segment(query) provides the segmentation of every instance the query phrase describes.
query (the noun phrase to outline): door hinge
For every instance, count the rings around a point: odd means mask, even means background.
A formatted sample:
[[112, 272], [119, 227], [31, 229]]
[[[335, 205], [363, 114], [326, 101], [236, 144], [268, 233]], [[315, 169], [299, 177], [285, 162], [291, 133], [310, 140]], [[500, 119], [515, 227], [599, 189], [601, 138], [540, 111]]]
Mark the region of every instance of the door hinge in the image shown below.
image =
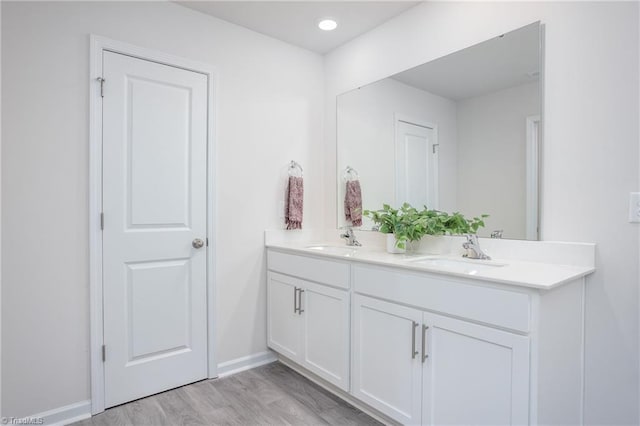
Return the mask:
[[439, 147], [439, 144], [433, 144], [432, 147], [432, 153], [435, 154], [436, 152], [436, 147]]
[[101, 213], [100, 216], [100, 226], [101, 230], [104, 230], [104, 213]]
[[102, 350], [102, 362], [105, 362], [106, 360], [106, 345], [102, 345], [101, 352]]
[[104, 97], [104, 87], [105, 79], [101, 77], [98, 77], [97, 80], [100, 84], [100, 93], [101, 97]]

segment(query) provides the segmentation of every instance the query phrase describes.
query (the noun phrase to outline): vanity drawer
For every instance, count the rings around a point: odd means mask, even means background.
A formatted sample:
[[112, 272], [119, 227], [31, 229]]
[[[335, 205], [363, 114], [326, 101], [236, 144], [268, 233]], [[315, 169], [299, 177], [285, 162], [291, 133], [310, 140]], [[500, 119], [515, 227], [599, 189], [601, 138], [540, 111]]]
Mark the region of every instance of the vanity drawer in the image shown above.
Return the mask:
[[530, 328], [530, 296], [525, 293], [505, 290], [443, 277], [436, 276], [432, 274], [416, 272], [416, 273], [378, 267], [354, 265], [354, 290], [359, 293], [432, 311], [451, 315], [522, 332], [528, 332]]
[[334, 261], [299, 255], [295, 255], [272, 250], [268, 250], [267, 255], [267, 264], [269, 270], [301, 278], [306, 280], [329, 285], [346, 289], [349, 289], [350, 271], [350, 267], [348, 263]]

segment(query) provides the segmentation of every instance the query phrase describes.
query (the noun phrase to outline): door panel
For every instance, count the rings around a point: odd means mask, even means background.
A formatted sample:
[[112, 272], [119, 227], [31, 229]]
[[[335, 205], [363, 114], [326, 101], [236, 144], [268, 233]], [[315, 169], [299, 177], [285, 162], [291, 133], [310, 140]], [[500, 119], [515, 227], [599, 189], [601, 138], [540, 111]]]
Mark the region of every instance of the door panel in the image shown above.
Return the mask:
[[528, 424], [529, 352], [528, 338], [455, 319], [428, 313], [424, 313], [424, 324], [428, 326], [426, 346], [428, 357], [425, 362], [423, 387], [424, 399], [423, 424], [430, 425], [448, 424], [453, 425], [483, 424], [488, 425], [517, 425]]
[[128, 315], [127, 334], [129, 338], [129, 359], [135, 362], [159, 355], [166, 355], [189, 348], [191, 344], [190, 331], [190, 303], [189, 296], [191, 292], [190, 259], [181, 260], [129, 264], [127, 278], [126, 311]]
[[299, 314], [294, 310], [297, 305], [297, 295], [296, 288], [300, 288], [298, 281], [290, 277], [275, 273], [269, 271], [267, 293], [268, 301], [268, 343], [271, 348], [289, 358], [295, 361], [301, 362], [301, 344], [302, 322]]
[[190, 87], [180, 87], [160, 81], [150, 81], [130, 76], [126, 79], [129, 108], [126, 127], [130, 137], [126, 137], [128, 159], [127, 188], [130, 193], [128, 199], [129, 227], [189, 227], [191, 211], [190, 198], [190, 147], [191, 141], [189, 136], [191, 115], [189, 110], [192, 99]]
[[[404, 174], [405, 178], [404, 187], [408, 202], [413, 205], [422, 205], [427, 204], [428, 198], [428, 183], [429, 179], [428, 168], [428, 150], [430, 149], [428, 138], [422, 135], [407, 134], [404, 136], [405, 168]], [[418, 128], [427, 133], [426, 129]]]
[[103, 103], [103, 208], [106, 222], [103, 237], [104, 335], [106, 350], [105, 375], [105, 403], [108, 407], [202, 379], [207, 377], [207, 286], [206, 248], [192, 248], [193, 239], [206, 239], [207, 197], [206, 167], [207, 149], [207, 77], [202, 74], [110, 52], [103, 52], [103, 74], [106, 82]]
[[422, 312], [417, 310], [355, 294], [353, 306], [353, 326], [352, 391], [355, 396], [383, 413], [404, 424], [419, 424], [421, 417], [421, 371], [422, 367], [419, 354], [413, 355], [412, 336], [415, 332], [415, 349], [421, 348], [419, 328], [413, 326], [419, 324], [422, 318]]
[[302, 302], [304, 329], [303, 333], [304, 345], [304, 366], [321, 377], [346, 391], [349, 389], [349, 295], [348, 291], [335, 289], [325, 286], [304, 281], [304, 295]]

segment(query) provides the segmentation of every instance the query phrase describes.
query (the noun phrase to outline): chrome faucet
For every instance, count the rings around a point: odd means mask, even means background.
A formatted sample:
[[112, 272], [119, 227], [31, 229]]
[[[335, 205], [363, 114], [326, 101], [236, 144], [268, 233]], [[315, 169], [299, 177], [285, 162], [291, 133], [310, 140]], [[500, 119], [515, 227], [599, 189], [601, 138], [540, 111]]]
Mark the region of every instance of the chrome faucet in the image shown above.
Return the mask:
[[478, 239], [477, 235], [473, 234], [466, 234], [467, 241], [462, 244], [463, 248], [467, 250], [467, 253], [463, 256], [468, 258], [475, 259], [490, 260], [491, 258], [481, 250]]
[[347, 227], [345, 233], [341, 234], [340, 237], [346, 239], [346, 242], [347, 246], [361, 246], [361, 244], [357, 239], [353, 230], [351, 227]]

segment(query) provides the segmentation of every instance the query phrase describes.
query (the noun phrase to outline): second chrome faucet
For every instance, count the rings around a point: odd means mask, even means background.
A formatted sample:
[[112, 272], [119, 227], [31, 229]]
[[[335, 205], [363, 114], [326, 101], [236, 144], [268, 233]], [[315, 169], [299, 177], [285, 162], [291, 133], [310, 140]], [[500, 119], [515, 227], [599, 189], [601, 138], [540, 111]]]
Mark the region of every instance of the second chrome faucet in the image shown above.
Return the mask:
[[467, 239], [463, 244], [463, 248], [467, 250], [467, 253], [463, 256], [472, 259], [476, 259], [489, 260], [492, 258], [485, 253], [484, 253], [480, 247], [477, 235], [473, 234], [469, 234], [465, 235]]

